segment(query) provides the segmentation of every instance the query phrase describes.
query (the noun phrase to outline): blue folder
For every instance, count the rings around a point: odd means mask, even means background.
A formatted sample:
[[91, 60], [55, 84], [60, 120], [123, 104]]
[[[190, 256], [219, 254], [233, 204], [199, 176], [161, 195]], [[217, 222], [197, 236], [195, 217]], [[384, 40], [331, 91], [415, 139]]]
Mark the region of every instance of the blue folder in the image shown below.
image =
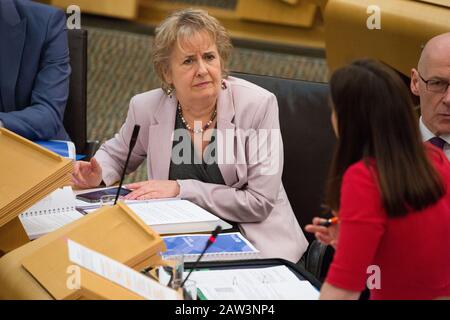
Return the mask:
[[43, 147], [64, 157], [73, 159], [78, 160], [82, 159], [86, 156], [85, 155], [81, 155], [75, 154], [75, 147], [73, 143], [74, 142], [69, 141], [55, 140], [41, 140], [37, 141], [33, 141]]

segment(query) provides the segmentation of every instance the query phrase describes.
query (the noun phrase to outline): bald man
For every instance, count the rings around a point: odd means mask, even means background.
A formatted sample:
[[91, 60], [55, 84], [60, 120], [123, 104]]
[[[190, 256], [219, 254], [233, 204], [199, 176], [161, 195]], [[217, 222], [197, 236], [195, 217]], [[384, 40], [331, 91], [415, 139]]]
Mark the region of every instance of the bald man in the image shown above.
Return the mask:
[[443, 150], [450, 161], [450, 91], [449, 87], [450, 77], [450, 32], [435, 37], [428, 41], [423, 50], [416, 69], [412, 69], [410, 86], [413, 93], [420, 98], [420, 107], [421, 111], [420, 124], [421, 133], [424, 141], [428, 141]]

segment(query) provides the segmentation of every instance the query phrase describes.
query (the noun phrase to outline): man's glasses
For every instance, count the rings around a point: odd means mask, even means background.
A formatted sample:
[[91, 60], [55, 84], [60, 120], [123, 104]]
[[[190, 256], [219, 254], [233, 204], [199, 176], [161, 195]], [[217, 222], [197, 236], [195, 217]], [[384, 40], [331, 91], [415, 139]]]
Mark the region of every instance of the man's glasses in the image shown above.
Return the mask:
[[426, 89], [429, 91], [436, 93], [445, 93], [447, 90], [449, 86], [449, 82], [441, 80], [435, 79], [425, 80], [418, 72], [418, 74], [421, 79], [426, 85]]

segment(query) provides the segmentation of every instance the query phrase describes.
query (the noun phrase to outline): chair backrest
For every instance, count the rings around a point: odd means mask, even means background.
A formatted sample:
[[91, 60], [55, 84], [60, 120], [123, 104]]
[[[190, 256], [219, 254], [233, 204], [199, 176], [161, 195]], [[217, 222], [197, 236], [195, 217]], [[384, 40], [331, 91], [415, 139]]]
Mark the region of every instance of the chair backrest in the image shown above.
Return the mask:
[[[284, 148], [284, 164], [282, 180], [289, 199], [299, 223], [302, 228], [321, 212], [321, 206], [323, 202], [324, 188], [336, 139], [331, 126], [331, 112], [328, 102], [328, 84], [310, 82], [266, 76], [238, 73], [232, 73], [231, 75], [247, 80], [268, 90], [276, 95], [279, 106], [279, 116]], [[305, 233], [309, 241], [315, 239], [313, 235]]]
[[71, 70], [69, 95], [64, 116], [64, 126], [75, 145], [78, 153], [84, 153], [87, 146], [87, 63], [87, 30], [78, 29], [68, 30], [68, 39]]

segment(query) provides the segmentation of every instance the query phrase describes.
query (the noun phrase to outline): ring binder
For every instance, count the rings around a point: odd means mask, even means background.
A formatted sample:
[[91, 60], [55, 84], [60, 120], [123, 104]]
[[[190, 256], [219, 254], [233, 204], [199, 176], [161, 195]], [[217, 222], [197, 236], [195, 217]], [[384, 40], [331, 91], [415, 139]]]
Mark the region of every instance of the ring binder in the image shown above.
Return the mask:
[[[207, 250], [202, 259], [202, 261], [217, 261], [246, 260], [259, 258], [259, 251], [246, 239], [238, 232], [234, 232], [232, 233], [225, 233], [218, 235], [216, 242]], [[210, 235], [202, 234], [184, 234], [186, 235], [170, 236], [165, 236], [163, 239], [167, 247], [166, 257], [172, 252], [177, 252], [183, 254], [185, 258], [185, 262], [190, 262], [195, 261], [203, 249]]]

